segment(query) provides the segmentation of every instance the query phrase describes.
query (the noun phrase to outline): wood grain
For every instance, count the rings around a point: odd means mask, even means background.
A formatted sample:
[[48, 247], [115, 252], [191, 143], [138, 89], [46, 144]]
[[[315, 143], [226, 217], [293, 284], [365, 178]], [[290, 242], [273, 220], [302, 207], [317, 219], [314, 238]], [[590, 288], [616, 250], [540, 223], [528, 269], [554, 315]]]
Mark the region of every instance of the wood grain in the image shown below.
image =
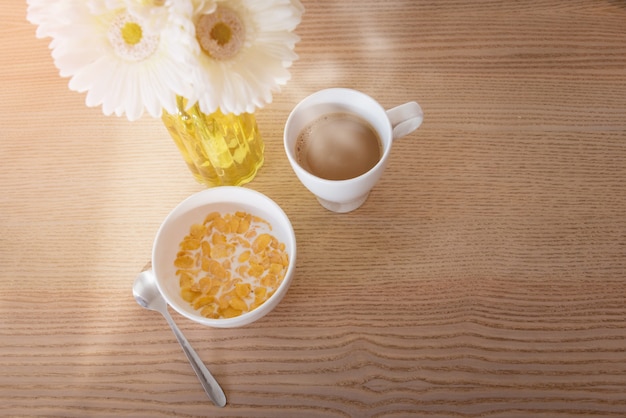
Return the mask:
[[[292, 81], [256, 116], [266, 142], [266, 164], [249, 186], [279, 202], [293, 223], [298, 241], [297, 275], [283, 302], [265, 318], [245, 328], [226, 330], [205, 328], [173, 315], [191, 343], [224, 388], [229, 404], [221, 410], [210, 405], [165, 321], [135, 304], [130, 290], [134, 277], [150, 258], [152, 240], [162, 219], [181, 199], [202, 188], [192, 178], [160, 121], [146, 117], [132, 123], [84, 106], [84, 96], [70, 91], [52, 64], [47, 40], [35, 39], [35, 27], [25, 21], [26, 4], [5, 4], [0, 31], [0, 79], [3, 85], [0, 112], [0, 416], [82, 417], [86, 416], [449, 417], [622, 417], [626, 415], [626, 21], [626, 2], [616, 0], [534, 1], [303, 1], [307, 11], [297, 31], [299, 59], [291, 69]], [[282, 149], [282, 128], [291, 108], [307, 94], [331, 86], [353, 87], [376, 97], [385, 108], [417, 99], [427, 114], [421, 130], [395, 143], [388, 169], [362, 209], [341, 216], [323, 210], [293, 175]]]

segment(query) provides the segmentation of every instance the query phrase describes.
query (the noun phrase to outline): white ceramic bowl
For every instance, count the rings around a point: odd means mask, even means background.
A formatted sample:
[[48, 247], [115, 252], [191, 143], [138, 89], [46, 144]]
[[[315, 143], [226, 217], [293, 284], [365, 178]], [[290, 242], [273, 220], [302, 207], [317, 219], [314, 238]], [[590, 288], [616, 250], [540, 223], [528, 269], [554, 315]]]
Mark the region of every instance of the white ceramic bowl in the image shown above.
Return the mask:
[[[273, 200], [258, 192], [242, 187], [225, 186], [207, 189], [190, 196], [179, 204], [166, 218], [159, 229], [154, 243], [152, 255], [152, 267], [160, 291], [169, 305], [182, 315], [196, 322], [213, 327], [226, 328], [243, 326], [258, 320], [274, 309], [286, 293], [294, 275], [296, 260], [296, 242], [293, 228], [286, 214]], [[274, 294], [262, 305], [237, 317], [222, 319], [205, 318], [180, 296], [179, 281], [175, 273], [176, 269], [173, 263], [179, 250], [179, 243], [187, 235], [192, 224], [202, 222], [207, 215], [215, 210], [223, 214], [242, 211], [261, 217], [272, 225], [272, 233], [279, 241], [284, 243], [289, 259], [289, 265], [284, 279]]]

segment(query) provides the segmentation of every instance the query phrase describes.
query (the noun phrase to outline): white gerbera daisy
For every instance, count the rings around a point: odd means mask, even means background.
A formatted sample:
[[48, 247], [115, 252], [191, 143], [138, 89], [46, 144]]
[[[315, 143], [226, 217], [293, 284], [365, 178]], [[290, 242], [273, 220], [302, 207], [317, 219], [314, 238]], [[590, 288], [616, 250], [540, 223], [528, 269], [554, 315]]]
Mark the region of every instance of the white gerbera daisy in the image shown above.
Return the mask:
[[131, 121], [139, 118], [145, 109], [152, 117], [160, 117], [164, 107], [169, 112], [176, 111], [176, 95], [188, 97], [192, 90], [186, 74], [180, 69], [192, 60], [191, 50], [179, 42], [183, 30], [175, 19], [166, 19], [160, 14], [156, 22], [165, 25], [158, 31], [155, 24], [142, 20], [141, 16], [131, 13], [124, 0], [63, 0], [49, 3], [48, 8], [43, 1], [32, 0], [28, 18], [32, 22], [46, 25], [38, 35], [54, 38], [50, 45], [55, 63], [62, 77], [70, 77], [69, 88], [79, 92], [87, 92], [86, 101], [87, 106], [102, 106], [104, 114], [126, 115]]
[[191, 41], [195, 48], [197, 63], [194, 69], [193, 83], [195, 88], [194, 96], [190, 98], [192, 102], [198, 101], [201, 110], [205, 113], [211, 113], [219, 109], [224, 113], [250, 113], [272, 101], [272, 94], [290, 79], [289, 67], [297, 57], [293, 50], [300, 37], [292, 32], [300, 22], [304, 9], [298, 0], [194, 0], [194, 12], [192, 19], [195, 26], [195, 38]]

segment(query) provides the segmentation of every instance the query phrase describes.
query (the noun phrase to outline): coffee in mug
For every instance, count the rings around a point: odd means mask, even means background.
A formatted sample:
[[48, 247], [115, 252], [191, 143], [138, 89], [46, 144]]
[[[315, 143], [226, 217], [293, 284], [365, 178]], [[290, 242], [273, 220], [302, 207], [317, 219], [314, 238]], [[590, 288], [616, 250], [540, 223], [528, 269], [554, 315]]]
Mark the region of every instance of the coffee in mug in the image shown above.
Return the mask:
[[317, 118], [302, 129], [298, 136], [296, 144], [296, 159], [301, 166], [315, 176], [329, 180], [345, 180], [357, 177], [367, 172], [377, 164], [382, 154], [382, 146], [381, 141], [375, 129], [364, 119], [354, 114], [342, 112], [325, 114]]

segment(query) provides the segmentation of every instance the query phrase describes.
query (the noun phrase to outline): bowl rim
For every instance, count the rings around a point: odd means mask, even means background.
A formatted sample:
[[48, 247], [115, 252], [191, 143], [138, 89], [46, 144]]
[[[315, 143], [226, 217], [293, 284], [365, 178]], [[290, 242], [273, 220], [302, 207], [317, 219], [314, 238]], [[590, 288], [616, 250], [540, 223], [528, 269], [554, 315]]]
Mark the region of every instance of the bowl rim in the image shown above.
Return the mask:
[[[290, 220], [282, 208], [273, 200], [264, 194], [255, 190], [240, 186], [217, 186], [194, 193], [183, 200], [171, 210], [160, 225], [154, 239], [152, 251], [152, 272], [155, 276], [158, 288], [168, 305], [181, 315], [193, 321], [207, 326], [219, 328], [232, 328], [247, 325], [261, 318], [273, 310], [283, 297], [287, 290], [293, 277], [295, 270], [297, 247], [295, 233]], [[159, 253], [160, 239], [173, 219], [198, 208], [207, 207], [207, 215], [211, 211], [210, 207], [215, 205], [226, 204], [235, 206], [244, 204], [249, 198], [254, 202], [262, 202], [265, 211], [275, 214], [271, 220], [267, 219], [268, 222], [272, 221], [272, 228], [276, 228], [273, 222], [279, 222], [286, 235], [289, 242], [285, 242], [289, 257], [289, 264], [283, 280], [272, 296], [265, 301], [262, 305], [237, 317], [216, 319], [203, 317], [198, 313], [185, 309], [168, 296], [168, 292], [161, 282], [168, 279], [159, 275], [157, 258]], [[248, 205], [247, 209], [253, 205]]]

